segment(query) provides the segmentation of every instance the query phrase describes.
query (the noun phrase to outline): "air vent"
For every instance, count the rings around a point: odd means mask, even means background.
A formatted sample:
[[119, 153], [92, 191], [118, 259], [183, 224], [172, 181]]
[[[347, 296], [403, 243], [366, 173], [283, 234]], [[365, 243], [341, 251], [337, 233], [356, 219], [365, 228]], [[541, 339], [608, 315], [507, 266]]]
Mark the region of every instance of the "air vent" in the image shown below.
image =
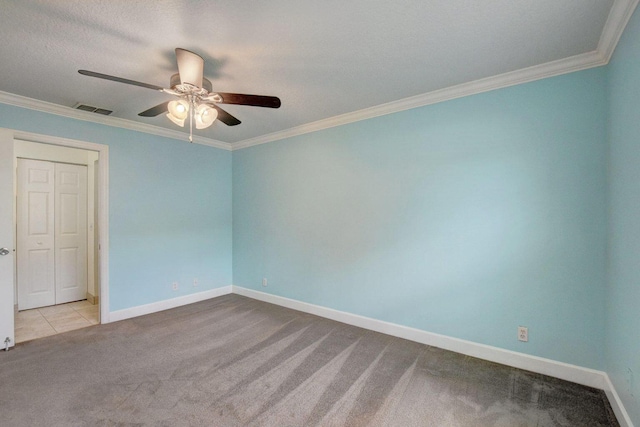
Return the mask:
[[74, 108], [79, 110], [91, 112], [103, 115], [109, 115], [114, 111], [101, 108], [91, 106], [83, 104], [77, 104]]

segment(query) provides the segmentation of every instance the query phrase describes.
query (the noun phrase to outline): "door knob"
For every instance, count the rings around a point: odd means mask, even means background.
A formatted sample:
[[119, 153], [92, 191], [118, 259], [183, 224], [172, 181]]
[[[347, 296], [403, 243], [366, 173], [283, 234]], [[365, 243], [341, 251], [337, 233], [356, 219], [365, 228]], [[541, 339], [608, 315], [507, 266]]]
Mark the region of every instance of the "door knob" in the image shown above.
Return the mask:
[[11, 251], [7, 248], [3, 248], [5, 247], [1, 248], [0, 249], [0, 255], [3, 256], [8, 255], [10, 252]]

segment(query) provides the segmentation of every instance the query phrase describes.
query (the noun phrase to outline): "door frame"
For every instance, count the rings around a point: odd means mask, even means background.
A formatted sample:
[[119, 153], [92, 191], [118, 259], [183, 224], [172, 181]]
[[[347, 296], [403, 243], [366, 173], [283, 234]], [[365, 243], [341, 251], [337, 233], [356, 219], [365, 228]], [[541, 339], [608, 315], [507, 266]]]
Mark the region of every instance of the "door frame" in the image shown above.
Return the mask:
[[[99, 296], [100, 324], [110, 323], [109, 313], [109, 149], [107, 145], [39, 134], [14, 130], [12, 139], [74, 148], [98, 152], [98, 166], [97, 171], [98, 179], [95, 185], [98, 196], [97, 214], [98, 236], [97, 244], [99, 249], [98, 255], [99, 281]], [[16, 201], [14, 197], [14, 228], [17, 224], [16, 211]], [[14, 285], [11, 292], [13, 296], [12, 305], [15, 298], [14, 294], [16, 277], [14, 272]], [[16, 178], [14, 170], [14, 181]]]

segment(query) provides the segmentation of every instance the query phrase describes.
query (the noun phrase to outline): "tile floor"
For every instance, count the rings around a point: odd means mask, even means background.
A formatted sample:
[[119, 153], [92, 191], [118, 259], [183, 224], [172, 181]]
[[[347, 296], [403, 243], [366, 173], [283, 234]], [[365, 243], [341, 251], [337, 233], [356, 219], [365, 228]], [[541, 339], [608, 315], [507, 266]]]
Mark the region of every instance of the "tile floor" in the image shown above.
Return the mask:
[[21, 311], [17, 312], [15, 318], [15, 342], [19, 343], [27, 341], [98, 324], [99, 318], [98, 305], [94, 305], [86, 300], [76, 302]]

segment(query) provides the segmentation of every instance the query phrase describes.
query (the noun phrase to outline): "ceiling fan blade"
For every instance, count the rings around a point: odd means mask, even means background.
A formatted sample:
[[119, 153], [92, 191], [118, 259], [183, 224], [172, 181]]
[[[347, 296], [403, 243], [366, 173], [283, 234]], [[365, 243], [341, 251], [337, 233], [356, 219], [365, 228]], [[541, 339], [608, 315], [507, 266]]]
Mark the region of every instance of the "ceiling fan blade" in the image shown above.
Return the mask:
[[204, 59], [200, 56], [190, 51], [179, 48], [175, 49], [176, 58], [180, 79], [182, 84], [188, 83], [201, 88], [202, 86], [203, 79]]
[[84, 70], [78, 70], [79, 73], [83, 75], [104, 79], [126, 84], [138, 86], [154, 90], [162, 91], [163, 89], [162, 87], [145, 83], [127, 79], [95, 72]]
[[226, 104], [236, 104], [272, 108], [278, 108], [281, 106], [281, 102], [279, 98], [272, 96], [249, 95], [245, 94], [229, 93], [218, 92], [216, 93], [222, 97], [221, 103]]
[[218, 106], [214, 104], [207, 104], [218, 111], [218, 114], [217, 119], [229, 126], [234, 126], [238, 125], [242, 122]]
[[155, 117], [159, 115], [168, 111], [168, 107], [169, 101], [162, 103], [142, 112], [138, 114], [139, 116], [146, 117]]

